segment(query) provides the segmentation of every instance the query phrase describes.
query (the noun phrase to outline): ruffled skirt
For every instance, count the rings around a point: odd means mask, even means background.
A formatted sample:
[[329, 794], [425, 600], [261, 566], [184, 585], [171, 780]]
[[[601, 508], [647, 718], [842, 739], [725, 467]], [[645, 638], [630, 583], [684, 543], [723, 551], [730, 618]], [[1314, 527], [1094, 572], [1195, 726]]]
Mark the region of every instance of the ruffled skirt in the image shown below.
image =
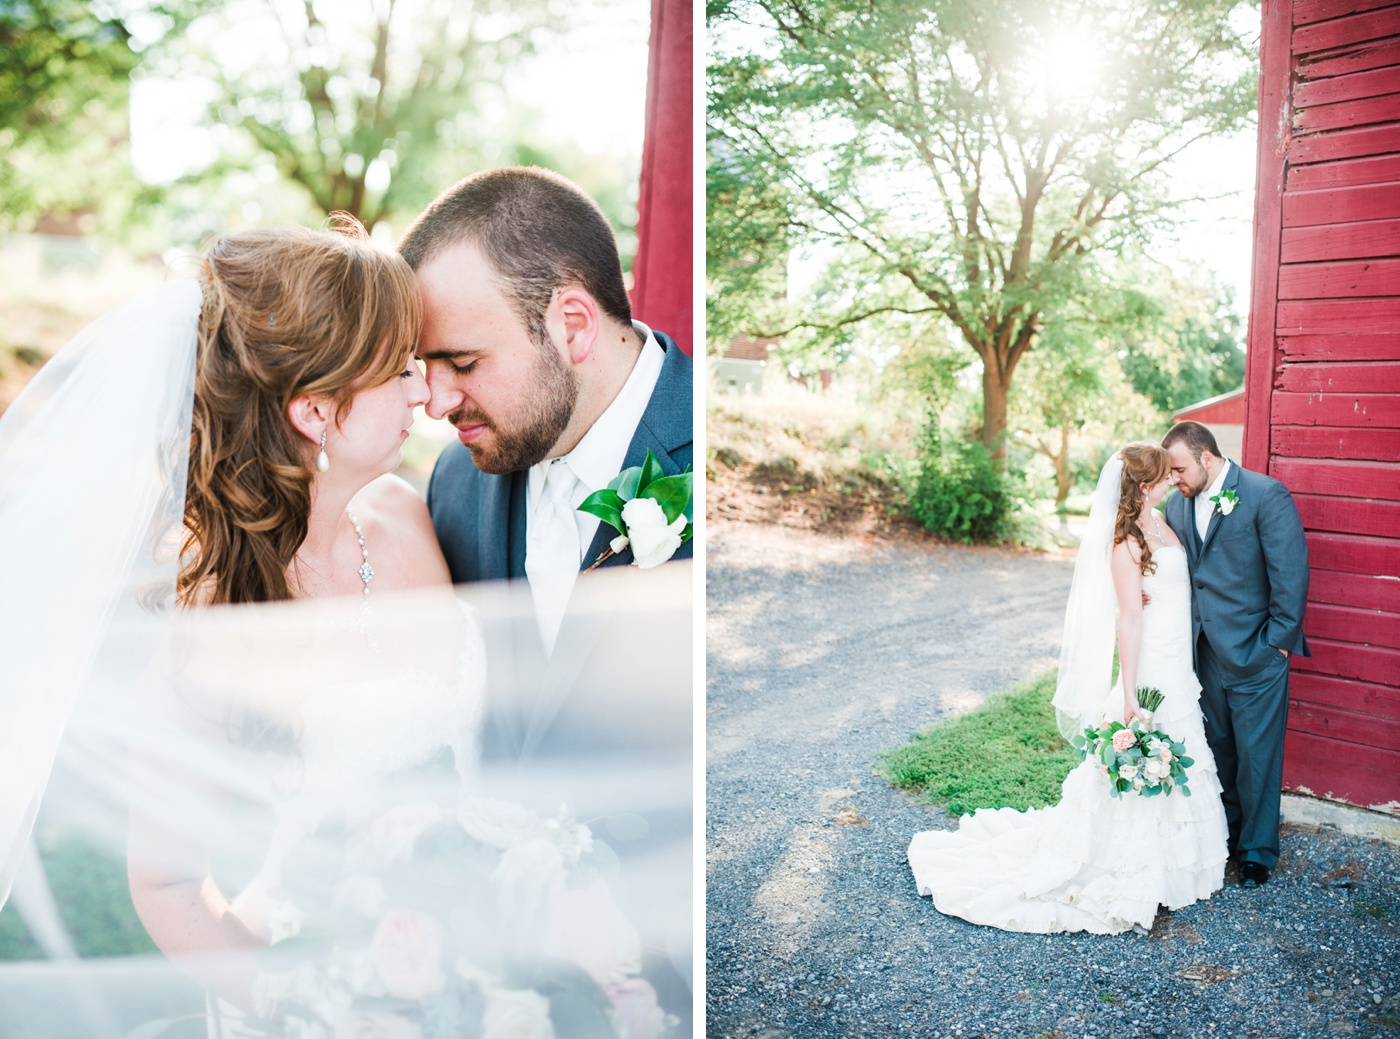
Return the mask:
[[920, 896], [931, 896], [940, 912], [999, 929], [1035, 933], [1074, 931], [1115, 934], [1138, 926], [1150, 930], [1159, 905], [1173, 910], [1207, 897], [1222, 886], [1227, 852], [1227, 829], [1214, 762], [1208, 747], [1194, 691], [1175, 683], [1153, 726], [1184, 742], [1194, 762], [1188, 770], [1191, 797], [1178, 792], [1146, 798], [1134, 793], [1111, 797], [1109, 779], [1094, 761], [1084, 761], [1066, 777], [1058, 805], [1022, 812], [1007, 808], [979, 811], [961, 818], [957, 830], [916, 833], [909, 847], [908, 858]]

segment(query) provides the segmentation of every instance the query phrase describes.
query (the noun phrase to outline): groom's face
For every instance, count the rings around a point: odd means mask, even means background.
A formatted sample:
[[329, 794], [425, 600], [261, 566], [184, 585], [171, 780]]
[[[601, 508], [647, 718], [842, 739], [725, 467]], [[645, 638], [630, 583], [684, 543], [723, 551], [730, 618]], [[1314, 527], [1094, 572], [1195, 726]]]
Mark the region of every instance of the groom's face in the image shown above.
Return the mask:
[[572, 416], [578, 395], [578, 381], [566, 353], [553, 342], [537, 342], [519, 312], [501, 289], [498, 275], [475, 245], [459, 244], [445, 249], [416, 272], [426, 314], [417, 356], [424, 361], [431, 398], [425, 409], [432, 418], [445, 418], [455, 427], [480, 471], [497, 474], [523, 470], [550, 456]]
[[[1210, 480], [1210, 475], [1202, 461], [1194, 457], [1184, 442], [1175, 442], [1167, 449], [1170, 459], [1170, 479], [1185, 498], [1193, 498], [1208, 487]], [[1207, 453], [1203, 453], [1203, 458], [1211, 457]]]

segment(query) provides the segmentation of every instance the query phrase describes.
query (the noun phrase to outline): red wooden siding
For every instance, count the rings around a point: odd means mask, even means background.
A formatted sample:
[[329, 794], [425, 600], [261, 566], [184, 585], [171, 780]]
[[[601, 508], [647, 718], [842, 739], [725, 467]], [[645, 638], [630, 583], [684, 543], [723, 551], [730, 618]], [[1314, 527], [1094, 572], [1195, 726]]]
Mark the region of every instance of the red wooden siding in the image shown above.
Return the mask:
[[1400, 0], [1264, 0], [1259, 157], [1255, 220], [1255, 263], [1246, 382], [1244, 465], [1280, 478], [1292, 491], [1308, 536], [1311, 579], [1305, 628], [1314, 656], [1293, 659], [1289, 728], [1285, 751], [1285, 786], [1292, 790], [1400, 813]]
[[1243, 389], [1203, 401], [1190, 407], [1174, 411], [1172, 416], [1174, 421], [1190, 420], [1209, 425], [1220, 423], [1242, 425], [1245, 417], [1245, 403]]

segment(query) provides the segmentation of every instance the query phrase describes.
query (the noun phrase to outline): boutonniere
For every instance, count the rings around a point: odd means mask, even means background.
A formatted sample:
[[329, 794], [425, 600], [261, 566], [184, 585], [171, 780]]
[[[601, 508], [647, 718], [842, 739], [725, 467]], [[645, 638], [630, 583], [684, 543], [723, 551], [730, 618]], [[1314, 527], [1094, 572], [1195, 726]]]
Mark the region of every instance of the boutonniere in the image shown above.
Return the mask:
[[588, 570], [592, 570], [631, 544], [635, 563], [640, 569], [653, 567], [670, 559], [683, 543], [693, 537], [693, 474], [689, 466], [680, 474], [666, 477], [658, 461], [648, 449], [643, 465], [624, 469], [607, 487], [589, 495], [577, 509], [598, 517], [617, 531], [618, 535]]
[[1228, 516], [1241, 501], [1232, 488], [1225, 488], [1218, 494], [1208, 499], [1215, 503], [1222, 516]]

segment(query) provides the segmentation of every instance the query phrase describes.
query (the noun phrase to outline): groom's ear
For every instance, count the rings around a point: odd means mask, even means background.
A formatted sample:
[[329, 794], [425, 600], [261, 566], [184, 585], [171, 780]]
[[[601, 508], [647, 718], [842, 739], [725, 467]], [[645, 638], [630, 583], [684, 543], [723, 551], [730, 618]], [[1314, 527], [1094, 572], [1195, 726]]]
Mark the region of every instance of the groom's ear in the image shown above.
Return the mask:
[[318, 444], [323, 431], [328, 427], [333, 415], [333, 409], [330, 399], [321, 395], [301, 394], [291, 400], [287, 410], [288, 418], [294, 428], [309, 440]]
[[572, 363], [577, 364], [587, 359], [592, 353], [600, 332], [598, 305], [590, 293], [577, 285], [559, 289], [552, 304], [563, 327], [563, 340]]

